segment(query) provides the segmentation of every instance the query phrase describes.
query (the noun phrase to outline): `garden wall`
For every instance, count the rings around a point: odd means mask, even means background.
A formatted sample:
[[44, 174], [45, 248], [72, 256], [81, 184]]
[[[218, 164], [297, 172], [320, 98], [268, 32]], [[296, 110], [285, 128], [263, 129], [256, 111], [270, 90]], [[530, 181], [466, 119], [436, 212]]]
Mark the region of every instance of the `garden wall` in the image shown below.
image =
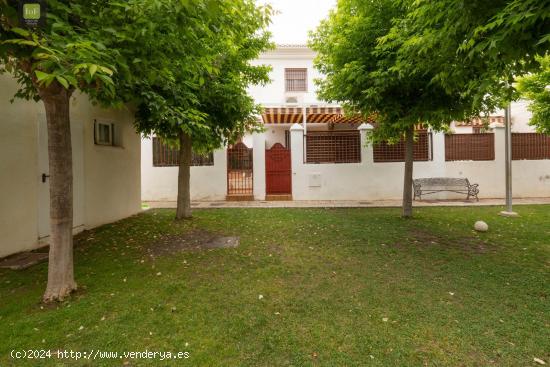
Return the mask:
[[[178, 167], [173, 166], [159, 167], [153, 167], [152, 140], [145, 137], [142, 141], [142, 152], [141, 156], [142, 172], [142, 200], [147, 201], [175, 201], [177, 198]], [[227, 181], [226, 174], [227, 168], [226, 150], [218, 150], [214, 152], [214, 165], [210, 166], [195, 166], [191, 167], [191, 196], [193, 200], [224, 200], [227, 192]]]
[[[404, 162], [375, 162], [372, 145], [368, 145], [366, 139], [369, 129], [362, 125], [360, 129], [360, 163], [305, 163], [304, 148], [304, 134], [301, 125], [295, 125], [291, 127], [292, 185], [292, 196], [294, 200], [363, 200], [367, 201], [397, 199], [402, 198]], [[414, 162], [414, 177], [464, 177], [480, 185], [480, 198], [504, 198], [504, 128], [494, 126], [494, 136], [468, 139], [457, 136], [459, 146], [470, 141], [474, 144], [489, 142], [494, 154], [488, 156], [486, 145], [479, 151], [470, 147], [463, 152], [455, 151], [446, 157], [445, 146], [446, 136], [442, 133], [429, 133], [429, 159]], [[175, 201], [177, 197], [177, 167], [154, 167], [152, 160], [152, 146], [150, 140], [144, 139], [142, 143], [142, 199], [148, 201]], [[227, 154], [225, 149], [214, 152], [214, 166], [191, 167], [191, 200], [225, 200], [227, 193]], [[550, 197], [550, 158], [537, 160], [513, 160], [513, 193], [515, 197]], [[246, 145], [253, 148], [253, 192], [255, 200], [265, 200], [266, 194], [265, 150], [273, 145], [273, 133], [271, 128], [265, 132], [248, 136], [243, 140]], [[424, 197], [428, 199], [464, 198], [464, 195], [444, 193]], [[457, 154], [485, 160], [447, 160], [457, 158]], [[285, 134], [277, 134], [282, 140]], [[314, 129], [308, 131], [318, 133]]]
[[[366, 143], [367, 128], [363, 124], [360, 128], [362, 148], [360, 163], [343, 163], [305, 164], [303, 156], [303, 129], [299, 124], [291, 127], [293, 200], [375, 200], [398, 199], [402, 198], [404, 165], [402, 162], [374, 162], [372, 145]], [[494, 127], [495, 159], [490, 161], [445, 161], [445, 135], [441, 133], [433, 133], [432, 160], [414, 162], [414, 177], [464, 177], [480, 185], [480, 198], [504, 198], [504, 128]], [[550, 159], [542, 160], [513, 160], [513, 192], [515, 197], [550, 197]], [[463, 198], [464, 195], [441, 193], [430, 198]]]

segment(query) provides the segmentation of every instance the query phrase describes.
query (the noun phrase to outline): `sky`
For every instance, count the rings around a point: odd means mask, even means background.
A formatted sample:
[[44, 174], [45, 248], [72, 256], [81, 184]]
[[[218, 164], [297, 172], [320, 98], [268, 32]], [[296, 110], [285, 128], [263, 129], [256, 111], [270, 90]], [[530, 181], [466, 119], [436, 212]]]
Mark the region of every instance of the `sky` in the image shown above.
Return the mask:
[[307, 40], [308, 31], [316, 28], [320, 21], [328, 15], [329, 10], [335, 6], [337, 0], [256, 0], [258, 4], [262, 4], [270, 3], [279, 13], [272, 17], [272, 23], [269, 30], [273, 33], [272, 40], [278, 44], [305, 44]]

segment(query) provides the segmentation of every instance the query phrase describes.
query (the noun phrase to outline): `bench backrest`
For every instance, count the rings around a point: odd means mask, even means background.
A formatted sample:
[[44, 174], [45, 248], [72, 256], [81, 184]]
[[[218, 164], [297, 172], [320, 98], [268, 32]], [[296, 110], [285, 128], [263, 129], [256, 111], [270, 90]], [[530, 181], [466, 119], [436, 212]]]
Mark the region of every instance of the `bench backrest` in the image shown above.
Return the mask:
[[412, 183], [416, 186], [425, 187], [469, 187], [469, 182], [467, 178], [454, 178], [438, 177], [433, 178], [424, 178], [414, 179]]

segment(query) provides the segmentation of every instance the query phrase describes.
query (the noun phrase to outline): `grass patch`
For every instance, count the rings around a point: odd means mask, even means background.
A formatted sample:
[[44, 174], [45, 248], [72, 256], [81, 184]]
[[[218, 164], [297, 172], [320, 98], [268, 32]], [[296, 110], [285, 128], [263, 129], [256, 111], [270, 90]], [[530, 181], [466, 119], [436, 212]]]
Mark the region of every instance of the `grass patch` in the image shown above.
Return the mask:
[[[127, 359], [130, 365], [278, 366], [282, 365], [463, 366], [497, 365], [502, 366], [534, 365], [534, 357], [550, 362], [549, 286], [550, 280], [550, 206], [521, 206], [521, 218], [497, 217], [498, 207], [457, 208], [418, 208], [414, 220], [399, 219], [399, 209], [232, 209], [196, 210], [194, 220], [181, 223], [173, 222], [174, 210], [150, 210], [134, 217], [81, 234], [76, 238], [75, 269], [80, 291], [66, 303], [45, 307], [39, 303], [47, 277], [46, 263], [21, 272], [0, 270], [0, 365], [37, 365], [36, 360], [11, 360], [11, 349], [60, 349], [78, 351], [189, 351], [189, 359], [164, 361]], [[152, 258], [151, 246], [172, 237], [202, 232], [241, 237], [238, 248], [171, 251]], [[41, 360], [39, 365], [120, 365], [126, 359], [75, 360]], [[472, 224], [480, 218], [491, 226], [488, 233], [474, 233]]]

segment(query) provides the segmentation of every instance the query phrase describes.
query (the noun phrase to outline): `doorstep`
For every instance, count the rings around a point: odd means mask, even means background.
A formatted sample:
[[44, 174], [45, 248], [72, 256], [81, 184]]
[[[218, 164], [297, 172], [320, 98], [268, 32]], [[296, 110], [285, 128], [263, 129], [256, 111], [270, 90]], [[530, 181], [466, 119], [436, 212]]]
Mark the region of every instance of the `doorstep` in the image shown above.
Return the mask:
[[265, 196], [265, 201], [292, 201], [292, 195], [290, 194], [269, 194]]
[[231, 194], [233, 195], [227, 195], [226, 197], [226, 201], [254, 201], [254, 196], [249, 194], [245, 194], [239, 195]]

